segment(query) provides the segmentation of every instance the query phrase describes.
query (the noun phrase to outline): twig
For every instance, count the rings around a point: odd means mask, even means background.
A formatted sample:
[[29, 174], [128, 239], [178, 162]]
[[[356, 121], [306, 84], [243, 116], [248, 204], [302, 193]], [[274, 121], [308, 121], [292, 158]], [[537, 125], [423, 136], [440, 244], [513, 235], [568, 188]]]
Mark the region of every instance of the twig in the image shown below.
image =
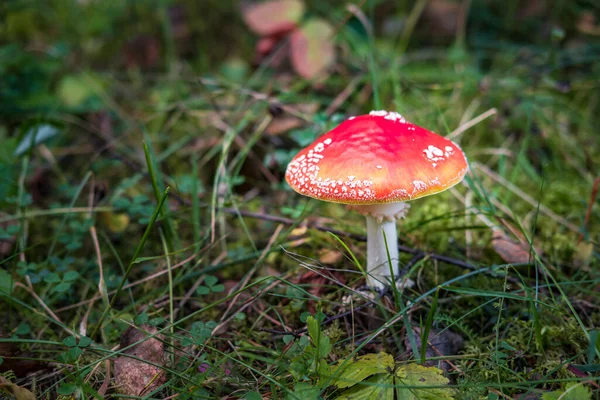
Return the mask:
[[[595, 204], [599, 189], [600, 183], [600, 177], [595, 177], [588, 205], [584, 219], [584, 230], [589, 226], [589, 222], [591, 218], [591, 215], [594, 204]], [[579, 238], [578, 243], [582, 241], [584, 236], [584, 232], [581, 232]]]
[[80, 337], [76, 333], [66, 327], [60, 319], [44, 302], [37, 294], [33, 288], [33, 286], [28, 276], [25, 277], [27, 285], [20, 282], [15, 282], [14, 285], [16, 287], [20, 287], [27, 291], [40, 305], [51, 318], [55, 321], [70, 335]]
[[494, 107], [467, 122], [461, 125], [447, 136], [447, 138], [453, 140], [465, 131], [491, 116], [496, 114], [498, 112]]

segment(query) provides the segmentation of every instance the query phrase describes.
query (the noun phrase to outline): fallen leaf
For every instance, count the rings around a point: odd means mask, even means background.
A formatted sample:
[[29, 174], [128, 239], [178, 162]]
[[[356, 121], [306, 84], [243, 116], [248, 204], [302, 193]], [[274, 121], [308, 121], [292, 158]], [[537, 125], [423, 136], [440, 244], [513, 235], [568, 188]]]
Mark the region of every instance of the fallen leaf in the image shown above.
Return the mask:
[[[3, 392], [9, 395], [16, 400], [34, 400], [37, 398], [29, 390], [12, 383], [2, 376], [0, 376], [0, 395]], [[0, 396], [3, 398], [5, 396]]]
[[319, 256], [319, 261], [323, 264], [331, 265], [333, 264], [337, 264], [342, 258], [343, 254], [340, 252], [336, 250], [326, 249], [321, 250]]
[[327, 21], [319, 19], [312, 19], [291, 34], [290, 39], [291, 53], [290, 53], [292, 65], [294, 69], [298, 74], [306, 79], [313, 79], [319, 77], [325, 76], [328, 68], [332, 65], [335, 60], [335, 48], [333, 42], [333, 35], [334, 31], [331, 25]]
[[596, 19], [592, 11], [585, 11], [580, 14], [579, 19], [577, 23], [577, 29], [582, 33], [595, 36], [600, 35], [600, 27], [596, 23]]
[[283, 34], [296, 28], [299, 21], [304, 13], [304, 3], [299, 0], [274, 0], [248, 6], [242, 11], [242, 15], [245, 22], [252, 31], [262, 36], [275, 35]]
[[139, 396], [143, 393], [149, 392], [155, 389], [161, 385], [166, 381], [166, 377], [162, 368], [165, 364], [165, 359], [164, 346], [161, 340], [163, 335], [149, 338], [149, 334], [157, 333], [157, 329], [151, 326], [143, 325], [139, 329], [132, 326], [127, 329], [121, 338], [120, 344], [120, 348], [124, 348], [136, 343], [134, 346], [127, 349], [122, 353], [136, 357], [132, 358], [125, 355], [117, 357], [114, 362], [114, 374], [118, 391], [123, 394], [134, 396]]
[[282, 116], [273, 119], [266, 129], [266, 133], [273, 136], [281, 134], [296, 128], [303, 126], [305, 122], [299, 118], [292, 116]]
[[269, 35], [271, 36], [266, 36], [259, 39], [256, 45], [256, 51], [259, 57], [261, 58], [269, 54], [273, 49], [278, 42], [280, 38], [276, 35]]
[[308, 230], [307, 226], [305, 225], [300, 225], [292, 230], [290, 233], [289, 237], [295, 238], [298, 237], [305, 235]]
[[493, 247], [496, 252], [505, 262], [513, 264], [522, 263], [528, 263], [532, 261], [532, 256], [530, 246], [527, 241], [521, 241], [513, 239], [499, 229], [495, 229], [493, 232], [492, 243]]

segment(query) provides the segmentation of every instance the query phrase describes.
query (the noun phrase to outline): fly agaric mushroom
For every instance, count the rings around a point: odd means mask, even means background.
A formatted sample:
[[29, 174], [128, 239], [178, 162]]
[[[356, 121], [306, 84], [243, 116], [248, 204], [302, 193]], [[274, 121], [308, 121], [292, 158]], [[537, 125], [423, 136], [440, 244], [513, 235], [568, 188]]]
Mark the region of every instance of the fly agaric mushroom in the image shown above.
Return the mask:
[[[298, 193], [320, 200], [345, 204], [367, 217], [367, 283], [377, 289], [382, 289], [388, 284], [391, 273], [398, 277], [398, 252], [395, 220], [405, 216], [409, 206], [406, 202], [446, 190], [462, 180], [468, 169], [466, 157], [458, 145], [449, 140], [405, 120], [399, 113], [382, 111], [371, 111], [368, 115], [351, 117], [298, 153], [289, 164], [286, 171], [286, 181]], [[388, 245], [386, 250], [384, 235]]]

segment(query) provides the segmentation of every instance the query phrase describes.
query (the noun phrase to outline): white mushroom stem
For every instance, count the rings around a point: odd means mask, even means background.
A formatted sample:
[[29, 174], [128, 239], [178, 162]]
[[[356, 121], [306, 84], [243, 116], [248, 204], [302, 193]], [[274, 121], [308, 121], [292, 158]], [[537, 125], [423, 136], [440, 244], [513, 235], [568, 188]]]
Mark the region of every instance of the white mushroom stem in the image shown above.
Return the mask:
[[[395, 280], [399, 280], [398, 253], [398, 247], [396, 223], [396, 219], [404, 217], [409, 207], [410, 206], [402, 201], [401, 203], [393, 203], [373, 205], [354, 205], [350, 207], [355, 210], [366, 216], [367, 222], [367, 283], [372, 287], [378, 289], [382, 289], [390, 284], [392, 272]], [[388, 260], [388, 251], [391, 264], [391, 269]]]

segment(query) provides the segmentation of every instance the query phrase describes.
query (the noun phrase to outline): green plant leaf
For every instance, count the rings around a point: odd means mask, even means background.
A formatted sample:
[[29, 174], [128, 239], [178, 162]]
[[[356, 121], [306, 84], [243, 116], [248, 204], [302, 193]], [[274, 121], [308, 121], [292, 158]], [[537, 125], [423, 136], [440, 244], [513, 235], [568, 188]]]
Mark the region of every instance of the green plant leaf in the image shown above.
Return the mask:
[[77, 359], [83, 352], [83, 350], [78, 347], [72, 347], [68, 349], [68, 354], [71, 359]]
[[211, 287], [215, 285], [218, 281], [218, 278], [212, 275], [207, 275], [205, 278], [204, 282], [206, 285], [207, 286]]
[[290, 393], [287, 397], [289, 399], [319, 399], [320, 388], [312, 386], [310, 383], [304, 382], [298, 382], [294, 387], [293, 397]]
[[246, 399], [244, 400], [262, 400], [262, 397], [259, 392], [253, 391], [249, 392], [247, 392], [244, 398]]
[[[442, 375], [443, 370], [433, 367], [427, 367], [416, 364], [404, 364], [397, 369], [396, 374], [396, 391], [398, 400], [434, 400], [453, 399], [452, 394], [452, 389], [444, 387], [450, 381]], [[440, 388], [431, 387], [440, 385]], [[427, 386], [424, 388], [419, 388], [419, 386]]]
[[386, 374], [378, 374], [364, 381], [365, 384], [359, 384], [345, 391], [336, 398], [336, 400], [361, 400], [384, 399], [394, 399], [393, 376]]
[[76, 271], [67, 271], [63, 277], [63, 281], [70, 282], [75, 280], [79, 278], [80, 274]]
[[347, 388], [365, 380], [371, 375], [383, 373], [390, 375], [394, 367], [394, 360], [392, 356], [386, 353], [382, 352], [377, 354], [367, 354], [358, 358], [356, 361], [348, 361], [344, 360], [339, 362], [337, 368], [332, 370], [332, 374], [335, 378], [331, 384], [341, 388]]
[[224, 285], [222, 284], [218, 284], [211, 287], [212, 292], [216, 293], [220, 293], [224, 291], [225, 289]]
[[308, 316], [306, 320], [308, 332], [310, 337], [315, 344], [318, 343], [319, 338], [320, 334], [320, 329], [319, 324], [316, 319], [312, 316]]
[[57, 391], [59, 393], [57, 394], [65, 395], [69, 395], [73, 393], [77, 388], [77, 385], [74, 384], [64, 383], [62, 384], [61, 384]]
[[196, 289], [196, 293], [199, 295], [206, 295], [210, 293], [211, 292], [209, 288], [205, 286], [200, 286]]
[[48, 273], [44, 278], [44, 282], [49, 283], [57, 283], [61, 282], [61, 280], [57, 273]]
[[567, 384], [564, 390], [559, 390], [542, 394], [542, 400], [589, 400], [593, 397], [590, 391], [582, 382], [573, 382]]
[[78, 347], [88, 347], [92, 342], [92, 341], [89, 337], [83, 336], [79, 339]]
[[68, 347], [75, 347], [77, 344], [77, 340], [75, 336], [68, 336], [62, 341], [64, 345], [65, 345]]
[[69, 290], [72, 285], [68, 282], [61, 282], [61, 283], [54, 287], [54, 291], [60, 293], [67, 292], [65, 291]]
[[6, 270], [2, 269], [0, 269], [0, 292], [9, 295], [12, 293], [13, 281], [12, 277]]

